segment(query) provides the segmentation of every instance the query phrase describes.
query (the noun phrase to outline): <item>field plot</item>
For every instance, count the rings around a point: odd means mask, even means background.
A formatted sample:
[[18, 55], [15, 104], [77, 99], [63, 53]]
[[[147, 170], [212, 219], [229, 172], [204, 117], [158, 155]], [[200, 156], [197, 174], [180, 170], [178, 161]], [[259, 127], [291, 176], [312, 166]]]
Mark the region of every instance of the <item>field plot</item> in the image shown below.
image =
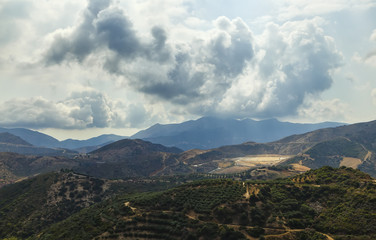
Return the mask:
[[278, 163], [291, 157], [292, 156], [278, 155], [272, 155], [268, 154], [266, 155], [253, 155], [242, 157], [235, 158], [231, 159], [235, 162], [235, 165], [240, 166], [246, 166], [253, 167], [262, 165], [263, 166], [269, 165], [273, 165]]
[[265, 154], [263, 155], [250, 155], [242, 157], [231, 158], [222, 160], [218, 163], [219, 168], [211, 172], [213, 173], [224, 174], [229, 174], [241, 172], [248, 170], [252, 168], [266, 166], [270, 166], [275, 165], [287, 159], [293, 157], [286, 155]]
[[361, 160], [357, 158], [345, 157], [344, 157], [340, 164], [340, 166], [344, 166], [349, 167], [356, 169], [362, 162]]

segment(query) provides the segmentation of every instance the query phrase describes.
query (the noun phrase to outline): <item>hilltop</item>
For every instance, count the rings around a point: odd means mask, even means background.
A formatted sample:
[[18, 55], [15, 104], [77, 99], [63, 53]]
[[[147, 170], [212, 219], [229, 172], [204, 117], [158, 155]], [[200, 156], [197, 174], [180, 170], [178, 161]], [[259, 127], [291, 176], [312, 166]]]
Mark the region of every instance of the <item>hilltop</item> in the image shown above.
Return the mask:
[[[141, 140], [135, 140], [125, 139], [110, 144], [96, 150], [80, 159], [80, 166], [74, 170], [93, 176], [108, 178], [115, 178], [144, 177], [153, 176], [165, 172], [179, 167], [180, 163], [177, 159], [178, 154], [183, 151], [174, 147], [166, 147], [159, 144], [155, 144]], [[171, 170], [175, 173], [180, 173], [180, 171], [175, 171]]]

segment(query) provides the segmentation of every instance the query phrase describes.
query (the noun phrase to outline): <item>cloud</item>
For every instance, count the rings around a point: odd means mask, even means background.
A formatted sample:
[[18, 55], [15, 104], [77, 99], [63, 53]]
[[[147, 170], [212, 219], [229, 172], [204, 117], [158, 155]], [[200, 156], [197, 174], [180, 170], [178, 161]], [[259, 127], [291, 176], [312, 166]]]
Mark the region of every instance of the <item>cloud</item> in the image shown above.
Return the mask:
[[[81, 63], [89, 57], [104, 56], [103, 68], [110, 73], [123, 77], [124, 85], [129, 85], [141, 92], [180, 104], [184, 104], [189, 101], [197, 101], [203, 97], [210, 97], [214, 91], [218, 94], [223, 93], [223, 87], [228, 87], [233, 78], [241, 74], [247, 63], [253, 56], [252, 35], [246, 24], [240, 19], [230, 20], [224, 17], [218, 19], [215, 23], [215, 28], [207, 34], [209, 38], [203, 39], [197, 39], [191, 43], [168, 43], [168, 37], [166, 31], [158, 25], [150, 27], [150, 36], [144, 39], [138, 36], [132, 23], [126, 15], [124, 10], [118, 7], [107, 5], [101, 5], [95, 8], [96, 12], [91, 11], [96, 2], [92, 0], [88, 6], [79, 25], [70, 30], [59, 30], [54, 35], [52, 43], [45, 53], [45, 61], [47, 65], [60, 64], [74, 60]], [[215, 87], [218, 83], [222, 88]]]
[[264, 33], [258, 37], [258, 44], [256, 48], [256, 56], [253, 63], [245, 74], [234, 83], [224, 96], [223, 100], [219, 103], [215, 111], [219, 112], [221, 111], [230, 114], [240, 114], [244, 116], [265, 117], [276, 117], [297, 114], [298, 107], [303, 104], [305, 98], [313, 94], [319, 94], [323, 91], [331, 87], [333, 80], [331, 76], [331, 71], [341, 65], [342, 56], [336, 49], [332, 38], [324, 35], [323, 30], [319, 27], [320, 19], [309, 20], [293, 22], [288, 22], [280, 26], [275, 24], [269, 24]]
[[[372, 49], [374, 50], [369, 51], [364, 58], [364, 60], [362, 58], [361, 61], [364, 61], [366, 63], [371, 65], [376, 66], [376, 49]], [[371, 40], [369, 41], [376, 42], [376, 29], [374, 29], [369, 39]]]
[[338, 99], [324, 100], [315, 100], [310, 97], [298, 110], [298, 114], [301, 119], [308, 122], [312, 122], [312, 120], [317, 122], [322, 121], [340, 121], [347, 122], [347, 116], [349, 113], [349, 106]]
[[290, 19], [298, 17], [307, 17], [318, 16], [338, 12], [346, 10], [360, 10], [369, 9], [376, 6], [375, 1], [371, 0], [365, 0], [361, 1], [357, 0], [330, 0], [332, 1], [320, 0], [313, 1], [307, 0], [284, 0], [279, 3], [281, 7], [279, 11], [279, 18], [283, 20]]
[[374, 29], [370, 37], [370, 41], [375, 41], [376, 43], [376, 29]]
[[22, 20], [29, 17], [29, 10], [34, 7], [31, 2], [23, 1], [11, 1], [0, 4], [0, 44], [6, 44], [11, 42], [18, 38], [22, 29], [22, 23], [21, 25]]
[[[176, 112], [183, 107], [188, 114], [199, 115], [229, 115], [240, 117], [258, 117], [263, 118], [294, 115], [298, 114], [298, 110], [308, 96], [318, 95], [331, 87], [333, 80], [330, 73], [342, 64], [342, 55], [336, 48], [333, 38], [326, 35], [321, 27], [324, 21], [320, 18], [298, 21], [290, 21], [280, 25], [270, 22], [262, 35], [254, 35], [248, 25], [240, 18], [231, 19], [220, 17], [214, 21], [210, 30], [202, 31], [181, 27], [179, 31], [186, 31], [195, 35], [185, 41], [181, 41], [159, 24], [149, 26], [148, 32], [138, 30], [122, 8], [108, 2], [90, 1], [78, 25], [65, 29], [60, 29], [53, 34], [52, 41], [44, 56], [44, 60], [47, 65], [57, 65], [75, 62], [85, 67], [94, 62], [116, 78], [126, 88], [130, 88], [142, 93], [152, 102], [165, 102], [172, 106], [168, 111]], [[108, 118], [92, 121], [93, 126], [106, 126]], [[72, 119], [81, 119], [89, 115], [83, 110]], [[134, 111], [135, 116], [146, 118], [141, 107], [138, 112]]]
[[[36, 129], [47, 128], [76, 129], [92, 128], [93, 127], [100, 128], [111, 127], [115, 128], [120, 127], [131, 127], [142, 124], [147, 113], [144, 109], [141, 113], [139, 108], [134, 111], [134, 106], [129, 107], [126, 103], [118, 100], [112, 100], [103, 94], [93, 90], [80, 92], [74, 92], [65, 100], [56, 102], [48, 100], [42, 97], [36, 97], [29, 99], [15, 99], [4, 102], [0, 105], [0, 113], [2, 117], [0, 121], [0, 125], [4, 127], [27, 127]], [[138, 118], [143, 114], [144, 118]], [[137, 120], [133, 115], [137, 115]]]
[[371, 93], [372, 100], [374, 105], [376, 106], [376, 88], [372, 90]]

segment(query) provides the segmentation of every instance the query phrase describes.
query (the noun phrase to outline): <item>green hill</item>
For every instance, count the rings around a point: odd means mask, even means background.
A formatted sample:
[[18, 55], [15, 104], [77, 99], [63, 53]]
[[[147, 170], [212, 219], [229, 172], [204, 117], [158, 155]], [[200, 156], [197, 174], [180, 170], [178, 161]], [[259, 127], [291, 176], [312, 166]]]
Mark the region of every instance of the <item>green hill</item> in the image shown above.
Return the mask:
[[15, 153], [5, 152], [0, 152], [0, 186], [8, 184], [24, 178], [26, 178], [37, 174], [60, 170], [60, 169], [65, 168], [72, 168], [78, 166], [78, 162], [74, 160], [63, 157], [55, 156], [37, 156], [23, 155]]
[[[376, 239], [376, 187], [373, 177], [354, 169], [344, 167], [337, 169], [325, 167], [290, 178], [268, 181], [236, 181], [228, 179], [218, 179], [194, 181], [165, 191], [138, 193], [127, 191], [80, 210], [66, 211], [71, 215], [63, 221], [38, 222], [45, 211], [31, 207], [39, 204], [26, 205], [26, 210], [30, 208], [39, 214], [24, 216], [14, 214], [14, 218], [4, 214], [1, 219], [2, 237], [15, 237], [35, 239], [270, 239]], [[34, 193], [21, 192], [8, 194], [14, 203], [10, 204], [9, 200], [2, 200], [1, 212], [6, 212], [6, 206], [13, 211], [16, 204], [23, 204], [22, 196], [34, 196]], [[44, 191], [37, 191], [37, 182], [42, 180], [27, 181], [42, 200]], [[52, 174], [42, 177], [55, 179], [56, 175]], [[33, 226], [30, 231], [25, 232], [26, 226]], [[101, 184], [103, 190], [106, 183]], [[79, 202], [76, 196], [75, 203]], [[20, 221], [11, 221], [18, 218]]]
[[106, 194], [106, 190], [107, 186], [105, 181], [69, 172], [53, 173], [45, 174], [4, 187], [0, 189], [0, 238], [8, 236], [15, 236], [24, 239], [38, 232], [52, 224], [60, 221], [80, 210], [102, 200]]
[[169, 172], [171, 168], [173, 173], [179, 173], [190, 172], [190, 170], [180, 164], [176, 157], [183, 150], [173, 147], [166, 147], [159, 144], [154, 144], [146, 141], [135, 139], [137, 140], [124, 139], [119, 141], [112, 143], [92, 152], [85, 158], [80, 159], [80, 166], [74, 170], [76, 171], [96, 177], [115, 179], [114, 178], [145, 177], [161, 174], [165, 171]]

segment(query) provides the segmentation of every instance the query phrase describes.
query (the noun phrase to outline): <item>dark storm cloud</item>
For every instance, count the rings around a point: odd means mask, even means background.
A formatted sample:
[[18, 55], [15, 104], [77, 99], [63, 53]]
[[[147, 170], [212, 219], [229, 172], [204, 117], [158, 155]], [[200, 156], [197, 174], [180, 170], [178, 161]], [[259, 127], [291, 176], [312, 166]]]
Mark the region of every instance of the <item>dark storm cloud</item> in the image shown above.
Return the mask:
[[[45, 61], [49, 64], [59, 64], [73, 59], [84, 65], [88, 56], [97, 57], [104, 70], [119, 77], [124, 84], [152, 98], [170, 102], [178, 108], [185, 107], [188, 112], [201, 115], [214, 114], [230, 114], [234, 116], [272, 117], [296, 114], [307, 96], [321, 93], [332, 86], [331, 71], [341, 65], [341, 55], [336, 49], [333, 39], [324, 34], [318, 19], [290, 22], [283, 25], [270, 24], [262, 35], [254, 36], [246, 23], [239, 18], [231, 20], [223, 16], [214, 21], [214, 28], [203, 35], [185, 43], [172, 41], [162, 26], [150, 26], [149, 36], [139, 35], [123, 9], [112, 6], [108, 2], [90, 1], [79, 25], [68, 31], [56, 34], [53, 43], [47, 51]], [[102, 120], [98, 119], [97, 126], [105, 126]]]
[[[252, 35], [250, 31], [243, 21], [236, 19], [232, 21], [223, 17], [217, 21], [216, 27], [212, 32], [208, 38], [198, 44], [194, 44], [186, 46], [177, 45], [173, 47], [166, 44], [166, 35], [163, 29], [157, 28], [153, 28], [152, 32], [155, 39], [154, 44], [150, 49], [160, 57], [166, 55], [166, 61], [159, 61], [162, 59], [155, 57], [147, 60], [153, 61], [161, 66], [168, 64], [169, 67], [163, 70], [152, 68], [147, 69], [143, 68], [136, 69], [136, 80], [132, 82], [133, 86], [140, 91], [169, 101], [175, 104], [185, 105], [193, 102], [198, 103], [203, 99], [209, 98], [214, 99], [222, 96], [232, 83], [237, 76], [241, 75], [249, 62], [253, 57]], [[226, 27], [220, 25], [225, 23]]]
[[[251, 34], [245, 23], [238, 19], [231, 21], [225, 17], [218, 20], [218, 25], [208, 43], [194, 47], [188, 46], [171, 45], [167, 43], [168, 37], [164, 29], [159, 26], [152, 27], [150, 32], [151, 40], [143, 41], [138, 37], [131, 23], [122, 9], [103, 4], [97, 1], [90, 1], [81, 23], [68, 35], [57, 34], [46, 55], [46, 63], [51, 64], [59, 64], [66, 60], [76, 59], [81, 63], [88, 55], [108, 49], [113, 53], [108, 55], [103, 66], [108, 72], [125, 76], [129, 84], [141, 92], [183, 104], [194, 99], [212, 95], [214, 91], [220, 93], [230, 86], [231, 79], [242, 73], [247, 61], [253, 58], [252, 39]], [[212, 91], [199, 91], [208, 82], [213, 81], [213, 77], [217, 79], [215, 85], [222, 87]], [[140, 65], [154, 65], [149, 69], [135, 71], [129, 67], [136, 58]], [[163, 65], [159, 70], [157, 65]], [[159, 75], [155, 73], [159, 71]]]
[[50, 46], [45, 54], [45, 60], [47, 65], [55, 64], [59, 64], [66, 60], [70, 60], [74, 59], [81, 62], [90, 54], [97, 48], [100, 43], [98, 40], [97, 30], [94, 22], [98, 17], [99, 12], [109, 7], [111, 1], [107, 0], [91, 0], [88, 4], [87, 9], [83, 12], [81, 20], [79, 25], [74, 28], [70, 33], [62, 33], [60, 32], [55, 34], [54, 39], [51, 46]]
[[240, 19], [236, 19], [232, 22], [227, 18], [221, 17], [215, 21], [220, 30], [214, 38], [212, 38], [208, 46], [210, 50], [208, 61], [215, 65], [215, 72], [217, 76], [222, 76], [235, 77], [242, 73], [247, 61], [251, 60], [254, 54], [253, 53], [252, 36], [250, 31], [244, 22]]
[[98, 36], [95, 36], [100, 43], [105, 45], [111, 50], [117, 53], [124, 58], [130, 58], [134, 57], [142, 52], [141, 45], [137, 38], [131, 22], [127, 18], [124, 13], [121, 9], [111, 8], [112, 9], [107, 9], [101, 12], [100, 13], [95, 23]]

